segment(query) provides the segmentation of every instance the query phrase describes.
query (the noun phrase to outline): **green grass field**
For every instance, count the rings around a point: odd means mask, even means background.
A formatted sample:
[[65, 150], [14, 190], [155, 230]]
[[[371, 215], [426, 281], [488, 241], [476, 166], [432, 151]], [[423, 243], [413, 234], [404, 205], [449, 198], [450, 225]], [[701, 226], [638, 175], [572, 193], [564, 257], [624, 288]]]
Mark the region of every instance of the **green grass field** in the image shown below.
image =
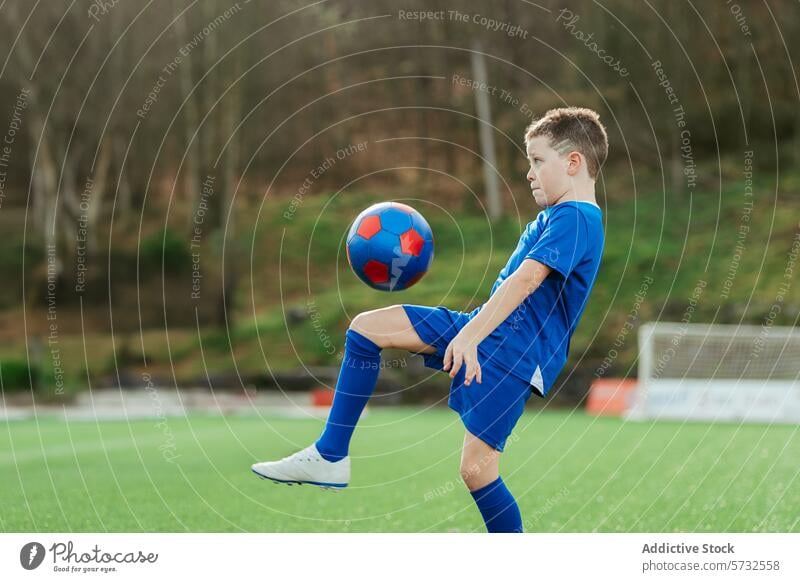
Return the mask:
[[[283, 456], [307, 444], [320, 433], [321, 421], [248, 416], [171, 418], [160, 426], [153, 420], [66, 422], [50, 419], [9, 422], [0, 432], [0, 461], [5, 481], [0, 491], [0, 531], [332, 531], [405, 532], [482, 531], [482, 522], [457, 472], [463, 430], [457, 415], [446, 409], [372, 409], [356, 433], [353, 445], [353, 478], [348, 489], [336, 492], [271, 484], [252, 475], [248, 466], [254, 461]], [[588, 416], [579, 411], [527, 412], [521, 420], [502, 459], [502, 475], [520, 501], [526, 531], [734, 531], [800, 531], [800, 427], [663, 422], [642, 424]], [[165, 450], [176, 458], [166, 461]]]

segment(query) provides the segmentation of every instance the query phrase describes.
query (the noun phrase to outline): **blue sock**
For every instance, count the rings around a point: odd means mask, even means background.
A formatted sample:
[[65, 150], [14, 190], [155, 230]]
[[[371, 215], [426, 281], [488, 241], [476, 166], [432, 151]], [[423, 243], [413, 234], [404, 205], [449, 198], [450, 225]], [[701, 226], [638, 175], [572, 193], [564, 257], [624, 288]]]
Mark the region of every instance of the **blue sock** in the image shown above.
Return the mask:
[[380, 356], [381, 348], [369, 339], [356, 331], [348, 328], [345, 338], [345, 350], [332, 405], [323, 433], [316, 442], [316, 446], [323, 458], [329, 461], [335, 462], [347, 456], [351, 438], [362, 411], [374, 390], [380, 369], [381, 360]]
[[496, 480], [479, 489], [470, 492], [474, 499], [483, 518], [489, 533], [521, 533], [523, 529], [520, 511], [515, 499], [500, 476]]

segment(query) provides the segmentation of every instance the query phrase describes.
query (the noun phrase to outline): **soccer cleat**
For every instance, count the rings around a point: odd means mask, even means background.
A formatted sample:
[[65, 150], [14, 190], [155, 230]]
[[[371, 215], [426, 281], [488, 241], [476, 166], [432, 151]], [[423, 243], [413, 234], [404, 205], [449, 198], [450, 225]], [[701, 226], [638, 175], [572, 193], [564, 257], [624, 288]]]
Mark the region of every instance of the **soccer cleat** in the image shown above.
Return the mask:
[[278, 461], [256, 463], [251, 466], [252, 471], [261, 478], [269, 479], [277, 483], [292, 484], [309, 484], [324, 488], [343, 488], [347, 486], [350, 478], [350, 460], [348, 456], [336, 462], [328, 461], [322, 457], [314, 444]]

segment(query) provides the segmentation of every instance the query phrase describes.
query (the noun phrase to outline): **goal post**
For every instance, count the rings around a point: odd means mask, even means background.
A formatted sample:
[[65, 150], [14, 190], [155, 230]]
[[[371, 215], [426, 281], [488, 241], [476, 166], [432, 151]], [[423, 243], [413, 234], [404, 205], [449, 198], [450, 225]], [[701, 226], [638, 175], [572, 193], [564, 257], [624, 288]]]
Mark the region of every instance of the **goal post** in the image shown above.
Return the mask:
[[639, 354], [638, 371], [638, 386], [631, 407], [626, 416], [631, 419], [652, 419], [800, 423], [800, 330], [790, 327], [652, 322], [641, 326], [638, 331]]

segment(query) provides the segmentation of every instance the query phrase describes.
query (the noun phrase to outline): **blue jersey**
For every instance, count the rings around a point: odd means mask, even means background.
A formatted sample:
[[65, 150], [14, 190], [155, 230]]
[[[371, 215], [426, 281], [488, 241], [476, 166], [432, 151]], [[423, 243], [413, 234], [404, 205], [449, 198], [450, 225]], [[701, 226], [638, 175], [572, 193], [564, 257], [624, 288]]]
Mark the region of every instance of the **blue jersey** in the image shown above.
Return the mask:
[[[509, 373], [529, 382], [544, 396], [549, 390], [566, 362], [571, 337], [583, 312], [598, 272], [604, 245], [604, 235], [601, 209], [593, 203], [568, 201], [544, 209], [524, 230], [516, 248], [497, 278], [490, 295], [494, 294], [503, 281], [517, 270], [524, 260], [533, 259], [553, 269], [539, 288], [527, 297], [514, 312], [480, 343], [478, 348], [481, 362], [489, 361]], [[482, 307], [478, 307], [469, 315], [474, 318]]]

